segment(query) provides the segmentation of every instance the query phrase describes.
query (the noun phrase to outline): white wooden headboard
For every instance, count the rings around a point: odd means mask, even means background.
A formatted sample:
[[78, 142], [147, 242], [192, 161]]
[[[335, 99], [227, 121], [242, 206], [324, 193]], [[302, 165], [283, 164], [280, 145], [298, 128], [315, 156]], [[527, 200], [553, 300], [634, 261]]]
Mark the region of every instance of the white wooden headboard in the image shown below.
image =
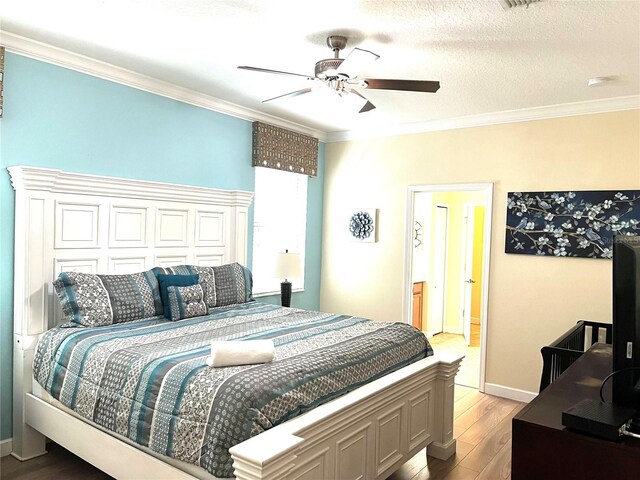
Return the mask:
[[209, 188], [72, 173], [59, 170], [17, 166], [8, 168], [15, 194], [14, 319], [14, 448], [28, 432], [23, 432], [22, 409], [24, 392], [31, 392], [33, 350], [40, 334], [56, 323], [59, 309], [51, 284], [60, 272], [73, 270], [91, 273], [125, 273], [147, 270], [155, 266], [167, 266], [181, 264], [218, 265], [235, 261], [247, 265], [248, 208], [253, 196], [252, 192]]

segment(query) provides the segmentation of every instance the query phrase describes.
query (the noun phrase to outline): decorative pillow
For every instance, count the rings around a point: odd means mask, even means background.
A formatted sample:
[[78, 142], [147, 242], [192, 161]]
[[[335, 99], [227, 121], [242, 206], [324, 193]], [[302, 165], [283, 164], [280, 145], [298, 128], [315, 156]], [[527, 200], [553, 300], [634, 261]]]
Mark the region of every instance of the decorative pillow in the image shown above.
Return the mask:
[[236, 263], [213, 267], [215, 280], [216, 298], [216, 302], [217, 306], [221, 306], [248, 302], [254, 300], [252, 294], [252, 275], [250, 270], [236, 262]]
[[65, 319], [85, 326], [94, 327], [127, 322], [160, 315], [163, 311], [157, 279], [152, 271], [148, 271], [133, 274], [119, 275], [99, 275], [76, 272], [62, 272], [53, 283], [54, 288], [61, 304]]
[[198, 285], [198, 275], [177, 275], [157, 273], [156, 274], [159, 285], [160, 294], [164, 310], [164, 314], [165, 318], [170, 319], [171, 315], [169, 308], [169, 302], [168, 289], [172, 286], [189, 286]]
[[54, 289], [58, 297], [66, 320], [90, 327], [109, 325], [113, 324], [113, 314], [106, 289], [97, 275], [74, 272], [62, 272], [53, 283]]
[[208, 308], [212, 308], [216, 306], [216, 293], [214, 273], [212, 267], [208, 267], [189, 265], [180, 265], [176, 266], [163, 268], [157, 267], [153, 270], [159, 273], [167, 273], [179, 275], [191, 275], [195, 274], [199, 276], [198, 282], [202, 287], [204, 294], [204, 300]]
[[165, 307], [165, 312], [169, 312], [168, 318], [173, 321], [200, 316], [206, 315], [208, 311], [207, 306], [204, 301], [204, 292], [201, 285], [197, 283], [190, 286], [167, 286], [168, 303]]

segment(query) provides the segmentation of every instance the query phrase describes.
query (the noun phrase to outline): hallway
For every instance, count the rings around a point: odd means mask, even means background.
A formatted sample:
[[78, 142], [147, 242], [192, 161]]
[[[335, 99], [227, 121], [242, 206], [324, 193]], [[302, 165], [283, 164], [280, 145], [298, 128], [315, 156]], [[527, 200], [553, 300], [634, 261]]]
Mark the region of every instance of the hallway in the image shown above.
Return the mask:
[[471, 324], [471, 345], [467, 346], [463, 335], [443, 333], [431, 337], [429, 341], [433, 348], [435, 353], [445, 351], [466, 356], [461, 364], [460, 370], [456, 377], [456, 384], [478, 389], [479, 385], [480, 359], [480, 326], [476, 324]]

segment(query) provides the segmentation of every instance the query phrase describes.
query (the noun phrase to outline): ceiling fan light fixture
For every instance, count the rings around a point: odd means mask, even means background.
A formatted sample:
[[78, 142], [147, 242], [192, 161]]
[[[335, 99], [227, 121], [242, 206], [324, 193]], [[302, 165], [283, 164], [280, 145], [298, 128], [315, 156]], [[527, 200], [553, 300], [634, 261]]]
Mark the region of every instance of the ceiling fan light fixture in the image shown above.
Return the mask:
[[343, 103], [353, 105], [356, 101], [360, 113], [372, 110], [376, 107], [357, 91], [357, 88], [366, 88], [370, 90], [392, 90], [434, 93], [439, 89], [440, 85], [438, 81], [392, 79], [357, 79], [362, 69], [379, 58], [377, 54], [367, 50], [356, 48], [344, 59], [339, 59], [339, 53], [346, 45], [347, 37], [339, 36], [329, 36], [326, 44], [333, 50], [334, 58], [321, 60], [315, 63], [315, 76], [311, 76], [283, 71], [247, 66], [241, 66], [237, 68], [258, 72], [305, 78], [312, 81], [312, 85], [306, 88], [281, 95], [263, 101], [263, 103], [275, 100], [302, 96], [311, 92], [317, 92], [318, 105], [324, 108], [338, 99], [347, 99]]
[[317, 78], [324, 79], [331, 76], [338, 76], [338, 69], [342, 63], [344, 59], [337, 59], [326, 59], [318, 61], [315, 65], [315, 75]]

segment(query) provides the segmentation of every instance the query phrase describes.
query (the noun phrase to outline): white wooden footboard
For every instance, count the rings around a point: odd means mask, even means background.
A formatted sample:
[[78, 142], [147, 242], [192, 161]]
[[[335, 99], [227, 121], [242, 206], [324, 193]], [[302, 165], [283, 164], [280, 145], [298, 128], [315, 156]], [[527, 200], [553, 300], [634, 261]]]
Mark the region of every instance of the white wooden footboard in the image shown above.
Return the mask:
[[[346, 395], [271, 429], [231, 448], [237, 480], [293, 480], [364, 479], [385, 478], [427, 445], [429, 455], [444, 459], [455, 453], [455, 440], [453, 436], [453, 381], [461, 359], [430, 357], [364, 386]], [[25, 396], [25, 417], [30, 429], [39, 434], [43, 434], [115, 478], [130, 479], [152, 479], [193, 480], [197, 478], [215, 478], [204, 472], [182, 471], [180, 465], [170, 465], [151, 452], [142, 450], [40, 398], [28, 392]]]
[[430, 357], [393, 373], [344, 396], [246, 441], [230, 449], [233, 458], [236, 478], [240, 480], [257, 480], [384, 479], [426, 445], [430, 455], [444, 459], [456, 452], [453, 431], [454, 380], [461, 358], [448, 358]]

